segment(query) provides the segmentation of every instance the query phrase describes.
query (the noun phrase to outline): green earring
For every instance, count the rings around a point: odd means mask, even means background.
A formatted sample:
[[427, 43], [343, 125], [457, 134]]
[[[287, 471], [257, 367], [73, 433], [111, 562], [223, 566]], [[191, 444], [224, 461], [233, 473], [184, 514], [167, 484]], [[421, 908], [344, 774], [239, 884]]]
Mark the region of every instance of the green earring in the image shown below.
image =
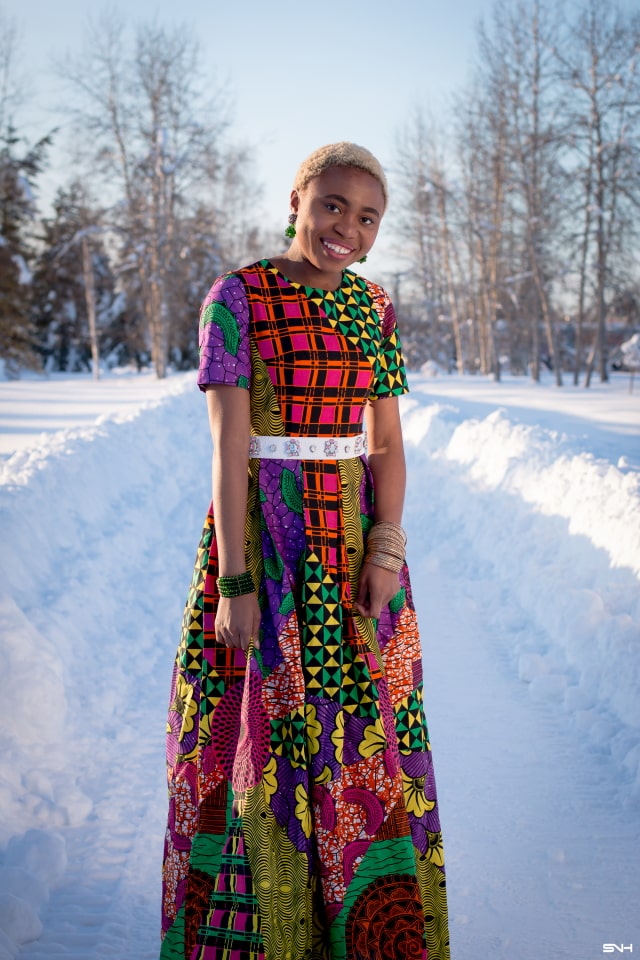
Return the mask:
[[357, 261], [360, 263], [365, 263], [367, 260], [367, 255], [365, 255]]
[[293, 239], [296, 235], [295, 223], [297, 219], [297, 215], [295, 213], [291, 213], [288, 218], [288, 225], [284, 232], [286, 237]]

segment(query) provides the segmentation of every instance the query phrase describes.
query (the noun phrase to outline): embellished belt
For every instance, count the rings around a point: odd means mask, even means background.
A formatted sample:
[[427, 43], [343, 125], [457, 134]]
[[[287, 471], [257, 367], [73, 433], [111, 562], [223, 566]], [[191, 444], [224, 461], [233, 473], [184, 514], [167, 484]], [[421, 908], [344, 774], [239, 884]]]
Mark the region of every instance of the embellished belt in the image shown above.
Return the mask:
[[249, 456], [253, 458], [296, 459], [322, 460], [327, 459], [343, 459], [358, 457], [366, 452], [366, 434], [361, 434], [351, 437], [319, 437], [307, 436], [303, 437], [269, 436], [254, 436], [250, 437]]

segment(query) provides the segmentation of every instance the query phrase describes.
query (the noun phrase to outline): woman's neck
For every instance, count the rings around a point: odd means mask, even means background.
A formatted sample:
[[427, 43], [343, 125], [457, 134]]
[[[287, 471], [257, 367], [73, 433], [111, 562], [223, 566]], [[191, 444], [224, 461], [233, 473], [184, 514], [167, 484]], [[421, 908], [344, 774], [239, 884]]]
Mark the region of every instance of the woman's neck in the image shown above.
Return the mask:
[[343, 274], [342, 269], [327, 271], [320, 270], [307, 260], [288, 253], [271, 259], [271, 263], [288, 279], [302, 285], [333, 292], [341, 287]]

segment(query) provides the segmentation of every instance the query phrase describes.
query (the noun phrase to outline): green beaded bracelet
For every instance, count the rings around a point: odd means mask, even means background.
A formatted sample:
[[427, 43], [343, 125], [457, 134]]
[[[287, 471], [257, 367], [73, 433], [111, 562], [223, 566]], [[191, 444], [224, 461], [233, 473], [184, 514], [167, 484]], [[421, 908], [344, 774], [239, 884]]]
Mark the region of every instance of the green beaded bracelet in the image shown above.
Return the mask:
[[244, 573], [230, 576], [222, 576], [217, 578], [217, 585], [220, 596], [226, 598], [233, 598], [255, 592], [255, 588], [250, 571], [245, 571]]

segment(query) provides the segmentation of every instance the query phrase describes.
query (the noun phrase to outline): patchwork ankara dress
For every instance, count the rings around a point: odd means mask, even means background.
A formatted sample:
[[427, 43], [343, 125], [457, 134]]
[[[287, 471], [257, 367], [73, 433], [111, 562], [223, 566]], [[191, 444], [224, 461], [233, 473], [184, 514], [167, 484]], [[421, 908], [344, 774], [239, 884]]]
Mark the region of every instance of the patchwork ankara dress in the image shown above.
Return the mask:
[[377, 621], [361, 617], [352, 607], [373, 512], [372, 478], [365, 454], [358, 447], [366, 402], [407, 391], [393, 307], [383, 289], [347, 270], [337, 292], [325, 292], [289, 281], [267, 260], [218, 279], [202, 306], [200, 384], [231, 384], [250, 390], [252, 436], [248, 474], [246, 553], [261, 608], [260, 648], [247, 654], [215, 643], [214, 622], [218, 598], [215, 520], [210, 510], [198, 551], [173, 677], [167, 730], [170, 810], [165, 849], [162, 960], [445, 960], [449, 955], [442, 845], [430, 749], [424, 716], [420, 645], [407, 568], [399, 574], [399, 591]]

